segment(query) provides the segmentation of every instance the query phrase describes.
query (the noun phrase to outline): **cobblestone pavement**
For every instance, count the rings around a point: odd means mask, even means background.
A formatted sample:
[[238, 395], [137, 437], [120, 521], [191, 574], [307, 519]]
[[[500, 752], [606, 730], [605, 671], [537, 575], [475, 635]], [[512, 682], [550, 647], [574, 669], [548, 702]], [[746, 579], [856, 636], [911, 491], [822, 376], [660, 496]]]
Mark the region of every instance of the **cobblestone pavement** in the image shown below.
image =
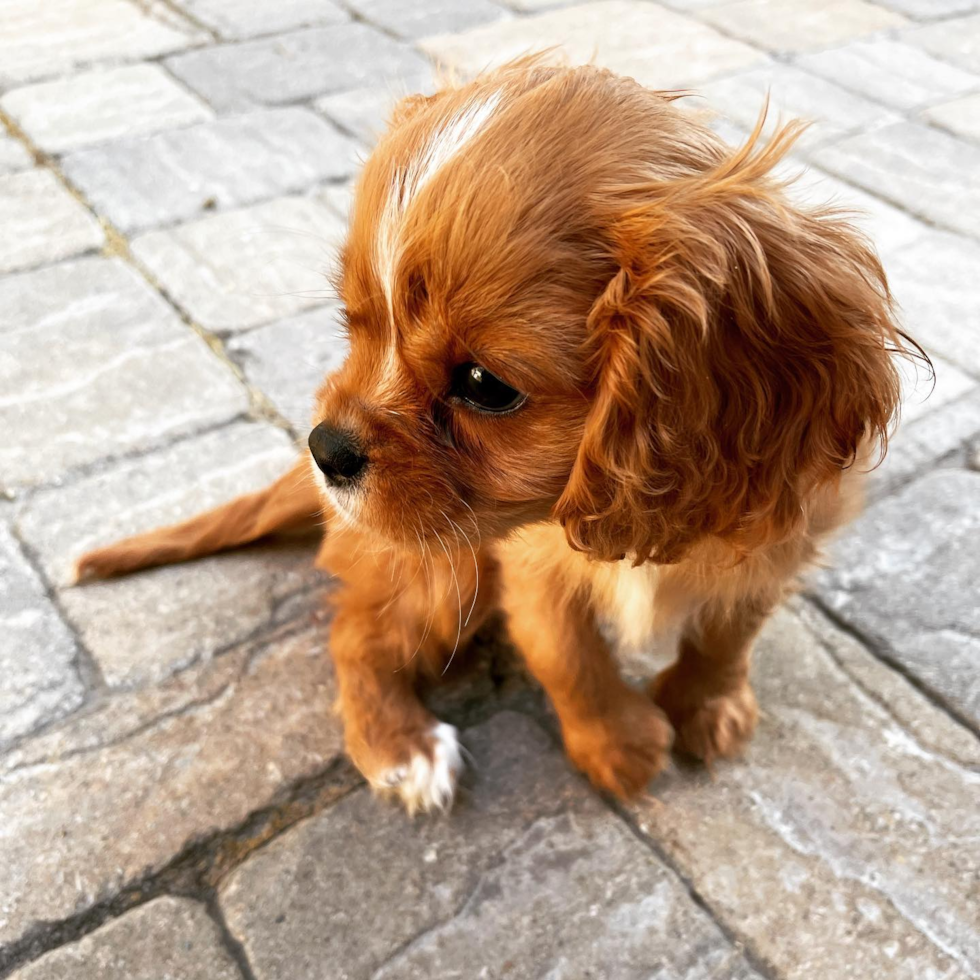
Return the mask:
[[[980, 978], [980, 73], [980, 0], [605, 0], [575, 5], [532, 0], [1, 0], [0, 22], [0, 975], [25, 980], [334, 980], [345, 978], [779, 978], [805, 980]], [[836, 562], [771, 622], [760, 641], [755, 677], [764, 716], [748, 760], [707, 772], [678, 764], [656, 784], [657, 803], [612, 807], [567, 767], [540, 699], [518, 677], [484, 669], [446, 698], [445, 713], [464, 727], [474, 773], [450, 819], [414, 819], [372, 798], [341, 754], [321, 597], [308, 543], [262, 547], [84, 588], [67, 588], [67, 565], [83, 549], [184, 516], [263, 484], [285, 468], [304, 429], [313, 383], [345, 353], [323, 272], [344, 226], [351, 178], [395, 93], [431, 86], [435, 60], [466, 73], [534, 47], [555, 44], [656, 86], [697, 88], [687, 107], [735, 141], [751, 127], [767, 88], [776, 112], [816, 121], [798, 151], [798, 195], [863, 207], [910, 328], [935, 359], [938, 382], [930, 398], [911, 376], [904, 424], [873, 484], [870, 507], [836, 549]], [[503, 660], [502, 646], [489, 635], [477, 651], [482, 662]]]

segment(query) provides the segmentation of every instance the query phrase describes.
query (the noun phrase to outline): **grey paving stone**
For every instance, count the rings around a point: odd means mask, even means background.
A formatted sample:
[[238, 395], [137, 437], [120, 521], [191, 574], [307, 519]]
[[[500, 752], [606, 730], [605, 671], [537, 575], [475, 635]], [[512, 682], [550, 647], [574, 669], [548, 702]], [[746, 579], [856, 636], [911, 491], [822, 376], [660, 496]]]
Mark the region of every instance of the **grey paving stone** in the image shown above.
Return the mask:
[[[525, 717], [505, 712], [465, 734], [478, 776], [449, 819], [412, 822], [393, 806], [381, 804], [362, 789], [281, 837], [238, 869], [221, 889], [220, 902], [233, 933], [243, 943], [257, 980], [319, 980], [325, 962], [347, 978], [484, 976], [533, 977], [740, 977], [756, 976], [708, 917], [691, 901], [682, 885], [576, 777], [543, 733]], [[384, 915], [364, 915], [365, 901]]]
[[[980, 552], [976, 545], [980, 531], [980, 474], [965, 470], [945, 469], [930, 473], [870, 508], [834, 549], [834, 567], [819, 578], [820, 595], [837, 614], [882, 645], [896, 661], [973, 723], [980, 726], [980, 605], [977, 601]], [[975, 968], [980, 970], [980, 936], [976, 937]]]
[[215, 108], [223, 111], [247, 109], [259, 105], [276, 105], [304, 100], [334, 91], [357, 88], [404, 76], [414, 76], [428, 69], [427, 64], [416, 52], [360, 22], [288, 33], [268, 39], [214, 47], [177, 56], [167, 61], [168, 68], [204, 97]]
[[26, 560], [19, 546], [5, 525], [0, 524], [0, 633], [4, 638], [0, 648], [0, 675], [5, 679], [0, 691], [0, 751], [17, 738], [32, 731], [41, 724], [63, 716], [81, 703], [85, 691], [74, 668], [76, 644], [45, 592], [44, 586]]
[[962, 98], [931, 107], [923, 113], [929, 120], [947, 129], [956, 135], [980, 142], [980, 92]]
[[353, 0], [352, 6], [364, 19], [404, 38], [413, 39], [436, 33], [457, 32], [483, 24], [502, 19], [507, 16], [506, 8], [488, 0], [427, 0], [423, 3], [406, 3], [401, 0]]
[[313, 200], [302, 198], [282, 198], [247, 209], [218, 214], [168, 231], [147, 233], [134, 241], [131, 249], [173, 299], [206, 329], [224, 334], [290, 316], [323, 303], [331, 297], [326, 276], [334, 260], [334, 253], [346, 229], [333, 213]]
[[926, 25], [904, 32], [903, 40], [921, 47], [938, 58], [949, 62], [967, 71], [980, 74], [980, 12], [967, 16], [949, 19]]
[[887, 455], [883, 463], [872, 475], [869, 491], [869, 498], [877, 499], [886, 495], [936, 464], [945, 457], [961, 453], [965, 444], [971, 440], [980, 437], [980, 387], [975, 386], [963, 395], [931, 409], [930, 400], [926, 402], [920, 415], [910, 418], [903, 412], [904, 421], [890, 441]]
[[965, 174], [980, 172], [980, 148], [933, 128], [910, 122], [901, 122], [864, 134], [859, 134], [813, 152], [814, 161], [821, 166], [932, 221], [975, 236], [980, 236], [980, 183], [963, 179]]
[[0, 176], [0, 273], [13, 272], [56, 261], [99, 247], [104, 242], [104, 234], [99, 224], [81, 203], [75, 200], [52, 172], [45, 169], [35, 168], [17, 173]]
[[321, 188], [318, 197], [334, 214], [347, 224], [353, 202], [354, 187], [351, 181], [343, 184], [332, 184]]
[[317, 183], [349, 176], [357, 165], [357, 148], [353, 142], [305, 108], [261, 110], [184, 129], [71, 154], [62, 161], [63, 170], [97, 210], [121, 230], [127, 233], [195, 218], [208, 210], [234, 208], [309, 188]]
[[698, 84], [710, 78], [760, 62], [764, 56], [751, 47], [725, 37], [704, 24], [658, 6], [636, 0], [604, 0], [476, 28], [460, 34], [440, 34], [421, 40], [420, 47], [441, 63], [472, 75], [491, 64], [498, 65], [528, 52], [558, 46], [571, 63], [593, 63], [635, 78], [641, 83], [658, 89]]
[[[920, 980], [925, 976], [967, 980], [980, 970], [980, 932], [975, 912], [980, 868], [980, 813], [975, 804], [980, 786], [977, 740], [933, 706], [901, 678], [801, 604], [797, 613], [782, 610], [766, 628], [759, 644], [753, 674], [762, 713], [759, 729], [744, 761], [716, 766], [714, 778], [702, 769], [669, 771], [652, 787], [657, 801], [633, 808], [641, 827], [675, 862], [723, 924], [748, 944], [774, 975], [802, 980], [852, 980], [857, 977]], [[882, 616], [901, 616], [909, 599], [882, 592], [875, 603]], [[882, 537], [864, 539], [857, 560], [877, 562]], [[924, 516], [919, 508], [907, 512], [905, 528]], [[836, 559], [843, 575], [853, 566], [845, 553]], [[859, 604], [868, 609], [876, 600], [864, 593]]]
[[160, 897], [114, 920], [82, 939], [59, 948], [12, 974], [11, 980], [63, 980], [69, 976], [77, 980], [179, 980], [242, 980], [236, 964], [224, 946], [218, 928], [201, 904], [185, 899]]
[[40, 4], [35, 0], [6, 0], [0, 30], [0, 89], [40, 78], [61, 75], [98, 62], [123, 59], [134, 60], [156, 56], [183, 49], [204, 39], [172, 16], [165, 22], [166, 11], [157, 10], [152, 17], [137, 5], [120, 0], [47, 0]]
[[158, 65], [137, 65], [89, 72], [13, 90], [0, 98], [0, 107], [16, 121], [38, 148], [49, 153], [60, 153], [83, 146], [189, 124], [212, 118], [214, 114], [198, 98], [175, 82]]
[[257, 329], [231, 339], [228, 345], [228, 352], [241, 366], [248, 380], [268, 396], [278, 410], [301, 435], [310, 427], [314, 393], [327, 374], [338, 368], [346, 356], [348, 345], [335, 306], [313, 311]]
[[766, 130], [770, 135], [781, 124], [795, 118], [814, 123], [797, 144], [802, 147], [811, 147], [838, 140], [849, 132], [865, 132], [898, 119], [895, 114], [879, 104], [793, 66], [785, 65], [769, 65], [704, 85], [699, 90], [709, 109], [719, 112], [740, 126], [751, 131], [769, 95], [770, 99]]
[[980, 377], [980, 277], [976, 274], [980, 266], [980, 245], [954, 235], [931, 231], [927, 235], [887, 255], [887, 266], [894, 295], [900, 305], [903, 319], [912, 336], [926, 348], [940, 354], [966, 372]]
[[[289, 597], [308, 589], [318, 581], [309, 547], [302, 543], [278, 548], [255, 548], [108, 581], [67, 588], [61, 594], [62, 606], [111, 687], [127, 687], [156, 682], [198, 660], [208, 658], [275, 622]], [[66, 487], [36, 495], [18, 517], [17, 528], [38, 554], [50, 579], [64, 586], [72, 581], [74, 560], [89, 549], [187, 518], [242, 494], [265, 486], [289, 468], [298, 453], [284, 433], [270, 426], [239, 423], [120, 465]]]
[[30, 167], [33, 162], [32, 157], [22, 143], [0, 130], [0, 174], [12, 173]]
[[327, 0], [252, 0], [248, 4], [236, 0], [181, 0], [182, 7], [225, 39], [239, 40], [315, 26], [343, 23], [350, 19], [340, 5]]
[[[322, 629], [280, 637], [266, 646], [238, 649], [182, 675], [158, 688], [108, 698], [95, 713], [79, 715], [0, 759], [0, 809], [5, 833], [0, 838], [0, 867], [4, 868], [3, 915], [0, 919], [0, 943], [13, 942], [39, 920], [56, 921], [82, 911], [163, 866], [191, 842], [239, 825], [251, 813], [273, 803], [290, 784], [323, 771], [340, 752], [340, 734], [330, 706], [336, 693]], [[245, 849], [250, 843], [244, 835], [239, 843]]]
[[117, 454], [150, 448], [178, 435], [232, 418], [247, 408], [247, 394], [233, 376], [134, 271], [119, 260], [90, 258], [0, 280], [0, 432], [0, 471], [8, 488], [56, 480], [71, 469]]
[[969, 376], [941, 357], [932, 354], [933, 375], [929, 374], [928, 369], [917, 360], [899, 359], [897, 364], [903, 379], [903, 399], [900, 422], [904, 425], [915, 422], [947, 405], [978, 386], [976, 380]]
[[884, 38], [853, 42], [845, 46], [802, 56], [796, 61], [800, 66], [837, 84], [870, 97], [895, 108], [904, 110], [977, 89], [980, 85], [980, 76], [962, 70], [931, 56], [914, 45]]
[[918, 20], [942, 19], [953, 15], [971, 12], [980, 8], [979, 0], [877, 0], [884, 6]]
[[372, 147], [385, 128], [394, 105], [403, 97], [420, 91], [429, 92], [433, 87], [432, 81], [421, 76], [413, 82], [409, 81], [399, 85], [377, 86], [336, 93], [317, 100], [314, 105], [316, 109], [344, 130], [352, 134], [367, 146]]
[[902, 16], [865, 0], [797, 0], [788, 6], [781, 0], [738, 0], [706, 9], [701, 15], [708, 22], [737, 37], [776, 52], [808, 51], [837, 44], [884, 30], [901, 26], [906, 22]]

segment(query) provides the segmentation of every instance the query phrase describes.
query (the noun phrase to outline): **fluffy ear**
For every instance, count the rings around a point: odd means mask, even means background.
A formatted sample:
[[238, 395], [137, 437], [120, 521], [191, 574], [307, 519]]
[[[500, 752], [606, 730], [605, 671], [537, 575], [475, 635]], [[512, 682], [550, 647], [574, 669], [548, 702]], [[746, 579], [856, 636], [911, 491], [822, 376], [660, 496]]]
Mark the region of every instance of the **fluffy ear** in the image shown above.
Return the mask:
[[883, 271], [870, 245], [833, 210], [805, 211], [792, 207], [770, 172], [798, 135], [799, 127], [791, 125], [760, 149], [757, 132], [745, 147], [709, 171], [623, 192], [632, 202], [615, 216], [613, 238], [619, 270], [594, 305], [588, 326], [595, 352], [595, 395], [572, 476], [555, 510], [572, 546], [604, 560], [674, 562], [706, 534], [724, 537], [743, 553], [790, 534], [802, 523], [808, 494], [817, 484], [835, 479], [866, 445], [877, 441], [883, 451], [901, 390], [891, 354], [902, 345]]

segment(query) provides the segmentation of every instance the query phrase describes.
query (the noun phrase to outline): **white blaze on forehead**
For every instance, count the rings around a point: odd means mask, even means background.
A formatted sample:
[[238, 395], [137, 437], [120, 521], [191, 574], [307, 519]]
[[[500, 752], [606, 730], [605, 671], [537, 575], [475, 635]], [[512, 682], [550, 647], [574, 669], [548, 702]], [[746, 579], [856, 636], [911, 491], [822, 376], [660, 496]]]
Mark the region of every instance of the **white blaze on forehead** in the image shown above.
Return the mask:
[[501, 101], [501, 91], [497, 90], [485, 97], [475, 99], [459, 109], [434, 133], [413, 160], [396, 171], [386, 202], [379, 220], [376, 244], [376, 267], [391, 310], [395, 271], [398, 257], [400, 221], [414, 198], [423, 187], [486, 126]]

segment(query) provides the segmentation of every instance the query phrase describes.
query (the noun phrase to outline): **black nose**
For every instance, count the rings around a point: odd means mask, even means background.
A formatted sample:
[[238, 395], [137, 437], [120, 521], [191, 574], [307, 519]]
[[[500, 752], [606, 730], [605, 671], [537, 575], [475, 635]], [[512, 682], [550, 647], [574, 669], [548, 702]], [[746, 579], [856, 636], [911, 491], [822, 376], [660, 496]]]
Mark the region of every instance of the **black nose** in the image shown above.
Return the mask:
[[315, 427], [310, 434], [308, 442], [313, 458], [329, 483], [337, 487], [352, 484], [363, 471], [367, 462], [367, 457], [362, 453], [354, 436], [349, 432], [335, 428], [323, 421]]

